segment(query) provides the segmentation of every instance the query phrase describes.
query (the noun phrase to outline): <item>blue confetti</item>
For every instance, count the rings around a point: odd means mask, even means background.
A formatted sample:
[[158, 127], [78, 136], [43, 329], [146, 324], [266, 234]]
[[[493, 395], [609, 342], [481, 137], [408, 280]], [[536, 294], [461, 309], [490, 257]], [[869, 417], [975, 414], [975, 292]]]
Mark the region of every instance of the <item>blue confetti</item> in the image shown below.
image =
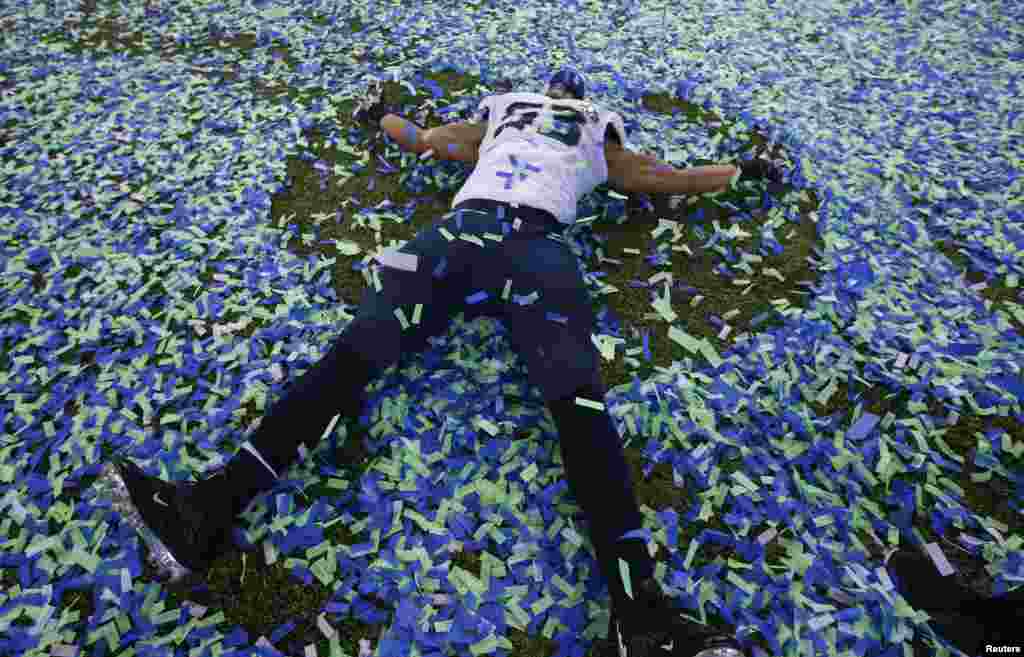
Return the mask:
[[866, 411], [849, 430], [846, 435], [852, 440], [857, 441], [863, 440], [872, 430], [878, 422], [880, 417]]
[[434, 278], [438, 279], [442, 278], [446, 269], [447, 263], [446, 257], [445, 259], [443, 256], [435, 267], [432, 274]]

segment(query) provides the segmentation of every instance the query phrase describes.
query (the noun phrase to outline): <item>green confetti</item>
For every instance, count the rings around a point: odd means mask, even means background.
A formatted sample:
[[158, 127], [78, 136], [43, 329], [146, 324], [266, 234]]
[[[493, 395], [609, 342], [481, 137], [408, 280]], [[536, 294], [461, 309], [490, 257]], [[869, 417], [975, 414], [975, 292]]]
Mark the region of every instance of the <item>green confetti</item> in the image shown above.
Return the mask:
[[632, 600], [634, 597], [632, 590], [629, 565], [625, 560], [620, 558], [618, 562], [621, 580], [625, 591], [628, 597]]
[[339, 253], [344, 256], [355, 256], [362, 252], [361, 247], [355, 242], [347, 240], [335, 240], [335, 246], [338, 252]]
[[476, 420], [476, 424], [490, 435], [495, 436], [500, 432], [500, 428], [492, 422], [482, 417], [478, 417]]
[[578, 397], [576, 397], [574, 402], [578, 405], [600, 411], [605, 411], [605, 405], [601, 402], [596, 401]]
[[406, 319], [404, 313], [401, 308], [395, 308], [393, 313], [400, 323], [402, 330], [408, 329], [410, 325]]
[[[549, 595], [545, 594], [544, 596], [536, 601], [530, 606], [530, 610], [532, 611], [534, 616], [538, 616], [542, 614], [554, 604], [554, 600]], [[629, 598], [632, 598], [631, 593]]]
[[473, 657], [478, 657], [481, 655], [492, 653], [499, 647], [499, 640], [492, 634], [486, 638], [470, 646], [470, 651]]

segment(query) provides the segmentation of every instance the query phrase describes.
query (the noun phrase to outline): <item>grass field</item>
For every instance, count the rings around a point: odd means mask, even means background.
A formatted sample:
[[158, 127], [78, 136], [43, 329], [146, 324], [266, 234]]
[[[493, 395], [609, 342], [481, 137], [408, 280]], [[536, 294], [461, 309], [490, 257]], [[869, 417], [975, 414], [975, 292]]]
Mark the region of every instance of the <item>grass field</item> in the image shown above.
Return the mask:
[[[764, 216], [757, 199], [739, 192], [679, 203], [667, 198], [627, 198], [622, 218], [598, 221], [588, 228], [609, 259], [592, 291], [597, 306], [605, 306], [620, 319], [629, 346], [601, 365], [609, 389], [628, 387], [635, 376], [644, 381], [676, 362], [692, 362], [694, 355], [669, 337], [666, 323], [651, 311], [649, 289], [630, 285], [664, 271], [691, 288], [673, 290], [673, 305], [690, 335], [707, 340], [719, 354], [783, 321], [779, 308], [807, 306], [826, 244], [817, 227], [818, 196], [786, 185], [774, 185], [765, 190], [778, 205], [796, 205], [800, 221], [781, 224], [774, 233], [782, 251], [775, 254], [754, 227]], [[351, 265], [378, 247], [404, 242], [444, 214], [469, 170], [452, 163], [453, 178], [440, 184], [433, 180], [420, 195], [407, 190], [408, 171], [384, 168], [380, 159], [395, 160], [397, 149], [374, 136], [379, 115], [389, 110], [431, 127], [451, 120], [434, 112], [426, 89], [414, 94], [403, 84], [385, 81], [380, 109], [354, 117], [356, 101], [342, 103], [334, 119], [340, 134], [350, 135], [350, 143], [333, 143], [317, 129], [305, 129], [303, 152], [288, 155], [286, 188], [271, 197], [268, 223], [292, 234], [286, 248], [297, 257], [335, 259], [329, 274], [338, 299], [357, 304], [367, 281]], [[334, 592], [315, 579], [302, 583], [281, 561], [267, 565], [260, 550], [225, 555], [205, 578], [166, 588], [165, 609], [175, 609], [188, 600], [224, 614], [224, 623], [242, 627], [253, 640], [290, 621], [296, 624], [279, 648], [297, 656], [304, 645], [315, 644], [320, 656], [331, 652], [316, 619]], [[945, 400], [932, 393], [919, 403], [907, 392], [869, 383], [868, 345], [854, 345], [865, 356], [849, 364], [852, 376], [812, 409], [818, 417], [836, 417], [849, 424], [862, 411], [902, 420], [922, 412], [951, 419], [943, 435], [947, 446], [970, 463], [986, 428], [1003, 429], [1019, 444], [1024, 434], [1013, 416], [983, 415], [963, 406], [952, 416]], [[229, 55], [232, 59], [266, 58], [286, 70], [301, 63], [286, 44], [259, 45], [254, 34], [246, 32], [210, 35], [184, 46], [159, 35], [127, 29], [116, 10], [94, 1], [82, 4], [83, 20], [75, 29], [91, 36], [71, 42], [63, 30], [45, 35], [41, 42], [65, 44], [69, 53], [91, 53], [103, 42], [137, 58], [153, 54], [155, 46], [168, 61], [181, 61], [196, 53]], [[668, 464], [650, 463], [641, 444], [626, 447], [641, 506], [685, 514], [698, 492], [678, 485]], [[1002, 522], [1013, 537], [1021, 533], [1020, 515], [1011, 507], [1012, 486], [997, 475], [979, 482], [968, 467], [956, 481], [971, 512]], [[257, 82], [226, 67], [222, 71], [196, 66], [193, 71], [209, 80], [211, 94], [242, 85], [267, 102], [308, 106], [325, 97], [324, 90], [292, 88], [269, 79]], [[645, 110], [704, 127], [709, 134], [734, 135], [738, 120], [667, 95], [645, 95], [640, 102]], [[343, 652], [353, 656], [376, 644], [391, 612], [382, 605], [378, 621], [351, 619], [334, 625]], [[338, 462], [350, 464], [347, 479], [356, 483], [376, 460], [366, 449], [367, 426], [353, 422]], [[693, 257], [673, 257], [668, 264], [623, 255], [624, 249], [651, 250], [659, 218], [677, 222], [670, 249]], [[514, 656], [549, 657], [558, 651], [553, 640], [513, 629], [507, 632]], [[448, 72], [424, 72], [450, 99], [479, 89], [480, 79]], [[93, 587], [65, 595], [59, 611], [78, 613], [78, 632], [95, 610]], [[389, 31], [376, 27], [383, 51], [356, 55], [377, 62], [410, 56], [415, 44], [389, 42]], [[992, 281], [977, 293], [994, 313], [1017, 300], [1017, 290]], [[983, 280], [951, 239], [938, 247], [960, 269], [968, 285]], [[396, 212], [391, 219], [365, 216], [357, 209], [375, 207], [386, 200], [396, 207], [416, 206], [408, 220]], [[728, 234], [720, 242], [763, 254], [755, 260], [729, 263], [729, 249], [707, 243], [713, 234]], [[272, 321], [230, 312], [222, 322], [249, 321], [235, 335], [250, 338]], [[235, 413], [238, 427], [249, 427], [260, 418], [264, 405], [252, 398]], [[324, 532], [333, 545], [352, 545], [361, 541], [340, 521]], [[680, 546], [703, 529], [732, 530], [724, 518], [714, 516], [704, 526], [681, 526]], [[482, 568], [479, 554], [467, 551], [453, 555], [452, 563], [479, 577]], [[984, 584], [977, 562], [952, 549], [946, 555]], [[749, 271], [756, 285], [743, 287], [719, 273], [728, 266]], [[913, 524], [926, 541], [946, 541], [920, 513]], [[218, 285], [217, 260], [209, 259], [199, 277], [205, 285]], [[91, 366], [91, 353], [71, 350], [61, 355], [62, 362]], [[739, 151], [775, 146], [755, 130]], [[781, 545], [768, 546], [765, 563], [784, 564], [788, 557]], [[349, 17], [332, 27], [357, 33], [367, 28], [357, 17]], [[331, 17], [309, 12], [310, 32], [331, 26]], [[739, 454], [721, 465], [723, 478], [745, 467]], [[6, 568], [0, 575], [4, 589], [17, 588], [17, 571]], [[702, 564], [728, 560], [709, 547], [701, 553]], [[143, 265], [142, 280], [158, 280], [164, 275], [158, 268]], [[871, 498], [882, 504], [893, 481], [878, 485]], [[114, 177], [108, 188], [132, 192], [132, 182]], [[91, 481], [86, 479], [62, 498], [76, 501]], [[2, 126], [0, 148], [19, 125], [13, 120]], [[925, 474], [902, 474], [894, 478], [918, 484], [928, 480]], [[183, 144], [204, 138], [199, 129], [178, 135]], [[13, 344], [1, 343], [0, 360], [6, 370]], [[649, 337], [649, 358], [634, 346], [645, 332]], [[328, 491], [315, 482], [304, 492], [312, 498]], [[43, 295], [47, 284], [41, 273], [31, 283]], [[152, 427], [161, 427], [162, 409], [148, 417]], [[359, 171], [355, 176], [338, 176], [335, 165]], [[868, 534], [859, 537], [866, 546], [880, 548]], [[62, 410], [70, 418], [80, 411], [73, 403]], [[157, 282], [150, 294], [171, 294]], [[753, 209], [754, 220], [741, 218], [741, 209]], [[14, 89], [31, 102], [32, 90]], [[27, 614], [13, 624], [31, 624]], [[359, 148], [369, 138], [369, 150]]]

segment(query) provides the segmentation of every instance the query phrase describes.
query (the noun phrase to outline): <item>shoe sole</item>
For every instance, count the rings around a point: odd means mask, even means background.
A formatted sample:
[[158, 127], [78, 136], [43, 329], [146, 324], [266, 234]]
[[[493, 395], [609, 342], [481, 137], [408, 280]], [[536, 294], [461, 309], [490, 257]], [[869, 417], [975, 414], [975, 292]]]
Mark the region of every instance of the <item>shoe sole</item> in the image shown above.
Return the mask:
[[190, 569], [181, 564], [151, 528], [146, 525], [139, 511], [132, 502], [128, 487], [116, 465], [105, 463], [96, 481], [102, 494], [111, 500], [113, 510], [119, 513], [131, 527], [135, 529], [147, 547], [147, 561], [157, 572], [161, 580], [171, 583], [178, 583], [191, 573]]
[[887, 565], [887, 570], [905, 580], [901, 588], [904, 597], [914, 606], [927, 611], [954, 611], [982, 600], [991, 598], [993, 580], [984, 570], [984, 563], [980, 558], [966, 557], [952, 552], [945, 554], [955, 569], [955, 573], [942, 577], [930, 558], [918, 552], [909, 550], [900, 550], [892, 555]]

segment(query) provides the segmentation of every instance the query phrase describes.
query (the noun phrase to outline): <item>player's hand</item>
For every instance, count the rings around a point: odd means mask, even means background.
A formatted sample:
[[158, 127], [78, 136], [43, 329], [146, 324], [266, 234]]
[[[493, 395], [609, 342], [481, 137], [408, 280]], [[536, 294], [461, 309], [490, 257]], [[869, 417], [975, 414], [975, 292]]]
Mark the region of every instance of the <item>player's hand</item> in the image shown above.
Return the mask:
[[738, 162], [738, 165], [741, 171], [741, 178], [748, 180], [766, 180], [777, 184], [782, 183], [784, 172], [779, 164], [770, 160], [757, 157], [751, 160]]
[[775, 184], [782, 184], [785, 170], [783, 164], [781, 148], [777, 146], [771, 149], [769, 154], [770, 146], [763, 146], [752, 160], [739, 162], [735, 165], [741, 169], [742, 179], [753, 180], [766, 180]]
[[386, 105], [382, 102], [383, 84], [377, 80], [371, 80], [367, 87], [365, 96], [360, 100], [352, 114], [352, 118], [361, 123], [369, 122], [371, 125], [379, 120], [387, 111]]

